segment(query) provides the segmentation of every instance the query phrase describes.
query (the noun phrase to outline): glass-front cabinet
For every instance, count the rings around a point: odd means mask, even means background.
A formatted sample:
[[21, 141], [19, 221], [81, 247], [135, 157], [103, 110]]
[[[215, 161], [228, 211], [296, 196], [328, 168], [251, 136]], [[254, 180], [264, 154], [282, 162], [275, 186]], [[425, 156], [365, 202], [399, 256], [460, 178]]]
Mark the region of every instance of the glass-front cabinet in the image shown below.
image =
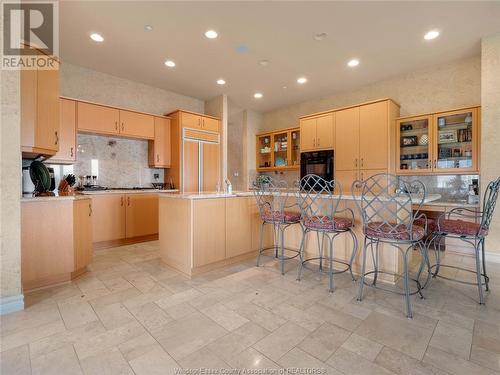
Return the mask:
[[257, 156], [257, 170], [260, 171], [286, 170], [291, 169], [298, 169], [300, 165], [300, 130], [297, 128], [279, 130], [271, 133], [261, 134], [257, 135], [257, 148], [256, 152]]
[[458, 110], [411, 117], [399, 118], [396, 123], [397, 139], [399, 143], [397, 155], [397, 174], [432, 174], [477, 172], [479, 168], [478, 161], [479, 107], [473, 107]]

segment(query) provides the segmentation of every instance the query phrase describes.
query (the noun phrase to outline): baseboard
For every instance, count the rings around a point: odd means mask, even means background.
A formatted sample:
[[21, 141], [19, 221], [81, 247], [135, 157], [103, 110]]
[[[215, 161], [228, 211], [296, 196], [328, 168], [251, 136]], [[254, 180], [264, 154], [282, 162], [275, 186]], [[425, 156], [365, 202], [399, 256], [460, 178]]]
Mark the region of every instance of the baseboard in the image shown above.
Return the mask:
[[24, 295], [22, 294], [18, 294], [20, 295], [5, 297], [0, 297], [0, 315], [3, 315], [23, 310], [24, 308]]
[[486, 252], [485, 253], [486, 261], [492, 263], [500, 263], [500, 253]]

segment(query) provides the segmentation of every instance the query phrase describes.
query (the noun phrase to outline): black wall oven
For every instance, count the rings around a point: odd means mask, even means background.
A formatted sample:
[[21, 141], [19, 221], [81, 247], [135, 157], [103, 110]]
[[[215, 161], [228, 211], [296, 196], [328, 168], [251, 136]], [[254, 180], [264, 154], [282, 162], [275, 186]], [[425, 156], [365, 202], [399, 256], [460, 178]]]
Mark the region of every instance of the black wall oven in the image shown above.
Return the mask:
[[334, 178], [334, 150], [323, 150], [325, 151], [303, 152], [301, 154], [301, 164], [300, 175], [301, 179], [305, 176], [309, 174], [313, 174], [317, 175], [321, 177], [327, 181], [332, 181]]

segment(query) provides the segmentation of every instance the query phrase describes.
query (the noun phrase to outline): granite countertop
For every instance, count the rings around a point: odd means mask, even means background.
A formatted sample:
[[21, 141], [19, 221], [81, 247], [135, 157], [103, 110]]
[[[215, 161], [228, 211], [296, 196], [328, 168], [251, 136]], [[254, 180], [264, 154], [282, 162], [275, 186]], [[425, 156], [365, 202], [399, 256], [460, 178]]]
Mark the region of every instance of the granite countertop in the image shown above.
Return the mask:
[[115, 190], [111, 189], [109, 190], [87, 191], [78, 191], [77, 194], [84, 195], [89, 195], [112, 194], [129, 194], [150, 193], [177, 193], [180, 191], [176, 189], [167, 189], [163, 190], [157, 189], [125, 189]]
[[175, 189], [166, 190], [150, 189], [132, 189], [128, 190], [115, 190], [93, 191], [78, 191], [73, 195], [58, 195], [58, 193], [54, 196], [39, 196], [35, 197], [30, 194], [23, 194], [21, 198], [21, 202], [32, 202], [53, 201], [70, 200], [91, 199], [91, 195], [112, 194], [130, 194], [149, 193], [170, 194], [179, 192]]
[[28, 202], [37, 202], [54, 201], [75, 200], [80, 200], [89, 199], [91, 198], [80, 194], [72, 195], [67, 195], [61, 196], [56, 194], [55, 196], [39, 196], [35, 197], [30, 194], [24, 194], [21, 198], [21, 203]]

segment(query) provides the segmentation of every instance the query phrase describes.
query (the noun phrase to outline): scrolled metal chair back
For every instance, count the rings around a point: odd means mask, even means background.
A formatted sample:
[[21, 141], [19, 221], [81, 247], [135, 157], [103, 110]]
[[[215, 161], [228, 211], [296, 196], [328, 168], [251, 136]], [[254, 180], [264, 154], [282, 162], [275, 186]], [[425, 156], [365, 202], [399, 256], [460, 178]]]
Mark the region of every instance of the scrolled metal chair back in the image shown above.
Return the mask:
[[313, 219], [319, 223], [326, 224], [332, 221], [338, 209], [342, 194], [341, 188], [340, 184], [333, 180], [328, 181], [314, 174], [310, 174], [305, 176], [300, 180], [298, 198], [298, 202], [303, 220]]
[[491, 181], [488, 185], [485, 191], [483, 199], [483, 208], [481, 217], [480, 230], [488, 231], [490, 224], [492, 220], [500, 188], [500, 177], [495, 180]]
[[[359, 191], [361, 196], [354, 195], [354, 199], [363, 219], [363, 230], [366, 235], [368, 226], [370, 226], [370, 232], [382, 235], [390, 234], [392, 238], [404, 238], [413, 239], [413, 223], [425, 199], [425, 187], [420, 181], [406, 182], [400, 177], [390, 174], [383, 173], [376, 174], [362, 181], [355, 181], [352, 186], [352, 192]], [[416, 193], [412, 197], [412, 192]]]
[[295, 205], [293, 197], [290, 193], [287, 182], [282, 180], [276, 180], [270, 179], [269, 183], [254, 184], [255, 188], [254, 193], [261, 218], [272, 217], [277, 212], [283, 214], [286, 208], [292, 207]]

